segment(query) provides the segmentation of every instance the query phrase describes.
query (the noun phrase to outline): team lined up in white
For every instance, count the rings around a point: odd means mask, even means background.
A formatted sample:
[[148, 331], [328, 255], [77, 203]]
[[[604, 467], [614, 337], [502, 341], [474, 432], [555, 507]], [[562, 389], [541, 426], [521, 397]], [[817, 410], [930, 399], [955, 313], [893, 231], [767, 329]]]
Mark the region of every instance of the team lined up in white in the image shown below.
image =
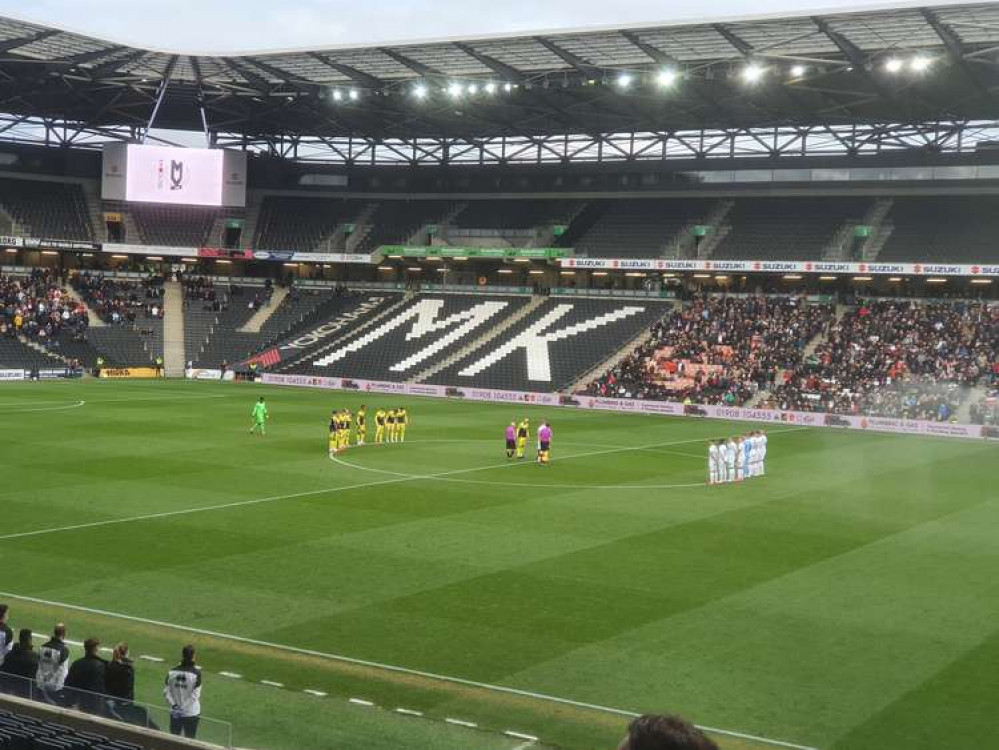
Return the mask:
[[747, 435], [724, 439], [709, 444], [708, 453], [708, 484], [712, 485], [731, 482], [738, 482], [750, 478], [765, 475], [765, 463], [767, 452], [767, 436], [763, 430], [751, 432]]

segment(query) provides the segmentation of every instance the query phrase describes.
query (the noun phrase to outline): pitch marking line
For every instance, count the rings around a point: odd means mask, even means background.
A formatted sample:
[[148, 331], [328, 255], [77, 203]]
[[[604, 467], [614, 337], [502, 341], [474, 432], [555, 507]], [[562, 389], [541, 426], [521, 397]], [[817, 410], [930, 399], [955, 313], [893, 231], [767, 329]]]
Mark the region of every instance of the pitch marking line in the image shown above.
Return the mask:
[[372, 702], [364, 699], [356, 698], [349, 698], [349, 702], [353, 704], [365, 707], [373, 707], [376, 705]]
[[[83, 400], [70, 404], [65, 404], [58, 406], [48, 406], [40, 407], [4, 409], [0, 406], [0, 413], [7, 414], [13, 414], [35, 412], [40, 412], [59, 411], [80, 408], [84, 406], [87, 402]], [[36, 403], [46, 403], [44, 402], [33, 402]]]
[[322, 691], [311, 689], [304, 689], [303, 692], [310, 695], [321, 698], [327, 697], [328, 693]]
[[[418, 677], [434, 681], [466, 686], [488, 691], [507, 694], [632, 718], [639, 716], [636, 712], [506, 686], [496, 685], [399, 666], [366, 660], [304, 648], [268, 642], [241, 636], [93, 608], [43, 599], [0, 590], [0, 596], [32, 603], [63, 608], [74, 611], [160, 627], [189, 634], [199, 635], [301, 655]], [[719, 734], [795, 750], [819, 750], [815, 747], [782, 741], [751, 734], [700, 725], [701, 729]], [[350, 698], [350, 702], [367, 706], [368, 701], [358, 703], [361, 699]]]
[[419, 717], [423, 717], [423, 713], [419, 711], [403, 708], [395, 708], [395, 712], [401, 714], [409, 716]]
[[449, 724], [460, 726], [468, 728], [478, 728], [478, 725], [476, 723], [464, 720], [446, 717], [445, 722]]
[[[460, 469], [432, 474], [418, 475], [406, 474], [388, 479], [259, 498], [234, 501], [215, 505], [125, 517], [15, 533], [0, 536], [0, 541], [33, 537], [51, 534], [182, 516], [205, 512], [251, 506], [326, 494], [334, 494], [352, 490], [412, 481], [433, 480], [457, 475], [521, 465], [512, 462]], [[703, 437], [639, 446], [629, 446], [562, 456], [558, 461], [683, 444], [699, 443], [718, 438]], [[631, 489], [655, 489], [655, 485], [618, 485], [606, 487], [585, 484], [584, 489], [617, 489], [624, 487]], [[776, 434], [808, 430], [806, 426], [770, 432]], [[369, 469], [343, 464], [361, 470], [393, 474], [385, 470]], [[698, 487], [707, 486], [704, 482], [688, 486]], [[566, 484], [557, 486], [564, 488], [569, 488]], [[671, 489], [680, 485], [670, 485]]]
[[218, 675], [231, 679], [236, 679], [234, 680], [242, 679], [242, 675], [238, 673], [231, 672], [225, 671], [221, 671]]
[[284, 688], [284, 683], [268, 680], [260, 680], [260, 683], [267, 686], [278, 688]]

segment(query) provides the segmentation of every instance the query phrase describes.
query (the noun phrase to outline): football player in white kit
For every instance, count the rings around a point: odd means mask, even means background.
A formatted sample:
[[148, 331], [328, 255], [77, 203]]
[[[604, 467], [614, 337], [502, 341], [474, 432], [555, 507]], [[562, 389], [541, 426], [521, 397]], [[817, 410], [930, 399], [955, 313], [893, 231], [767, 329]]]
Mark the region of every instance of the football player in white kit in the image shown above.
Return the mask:
[[720, 483], [721, 479], [722, 465], [720, 445], [714, 442], [709, 442], [708, 455], [708, 484], [712, 485]]
[[761, 430], [759, 432], [760, 449], [759, 470], [759, 476], [765, 476], [765, 462], [767, 454], [767, 437], [765, 431]]
[[730, 437], [724, 446], [725, 452], [725, 476], [724, 481], [729, 482], [735, 481], [736, 477], [736, 459], [737, 447], [734, 439]]

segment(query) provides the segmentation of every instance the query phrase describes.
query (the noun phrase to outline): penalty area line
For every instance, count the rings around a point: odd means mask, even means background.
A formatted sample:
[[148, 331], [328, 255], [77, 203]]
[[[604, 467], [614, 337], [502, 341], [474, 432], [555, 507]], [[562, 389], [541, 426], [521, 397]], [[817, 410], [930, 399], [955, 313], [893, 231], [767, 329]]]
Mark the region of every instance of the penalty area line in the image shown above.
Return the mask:
[[[175, 630], [181, 632], [215, 638], [305, 656], [418, 677], [433, 681], [465, 686], [493, 692], [506, 694], [632, 718], [639, 716], [638, 712], [555, 696], [513, 687], [492, 684], [405, 667], [393, 665], [310, 649], [269, 642], [236, 635], [73, 604], [34, 597], [6, 591], [0, 591], [0, 596], [41, 605], [64, 608], [73, 611]], [[718, 734], [794, 750], [819, 750], [813, 746], [798, 744], [747, 733], [699, 725], [701, 729]], [[357, 698], [350, 701], [360, 703]]]

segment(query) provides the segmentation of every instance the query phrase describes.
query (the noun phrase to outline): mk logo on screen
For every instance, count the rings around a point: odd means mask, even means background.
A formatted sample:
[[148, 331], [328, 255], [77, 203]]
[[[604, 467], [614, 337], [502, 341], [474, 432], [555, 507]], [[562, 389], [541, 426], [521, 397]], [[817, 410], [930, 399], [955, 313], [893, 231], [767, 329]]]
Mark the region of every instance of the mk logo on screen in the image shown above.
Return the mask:
[[181, 161], [171, 160], [170, 173], [170, 190], [183, 190], [184, 170], [184, 163]]

